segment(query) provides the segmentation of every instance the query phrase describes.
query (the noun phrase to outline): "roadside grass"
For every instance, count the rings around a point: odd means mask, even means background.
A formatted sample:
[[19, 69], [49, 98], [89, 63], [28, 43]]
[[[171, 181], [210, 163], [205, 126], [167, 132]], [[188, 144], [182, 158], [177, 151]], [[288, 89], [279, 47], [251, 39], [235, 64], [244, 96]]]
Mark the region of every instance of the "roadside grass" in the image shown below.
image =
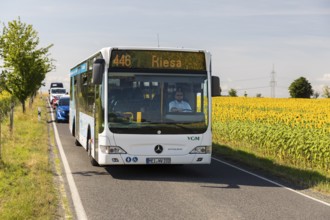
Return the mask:
[[246, 147], [238, 145], [234, 143], [226, 143], [226, 145], [215, 143], [213, 143], [213, 154], [220, 157], [235, 163], [243, 164], [253, 170], [258, 170], [268, 175], [274, 176], [291, 185], [300, 189], [310, 189], [314, 191], [320, 192], [326, 195], [330, 196], [330, 173], [320, 170], [304, 169], [291, 166], [285, 164], [281, 164], [277, 162], [271, 158], [267, 158], [258, 155], [254, 152], [249, 151]]
[[[0, 161], [0, 219], [56, 219], [58, 214], [57, 212], [59, 199], [57, 191], [54, 182], [54, 174], [51, 167], [49, 158], [48, 137], [46, 115], [47, 111], [44, 100], [37, 96], [32, 108], [27, 107], [24, 115], [19, 105], [15, 107], [14, 120], [14, 129], [12, 135], [9, 133], [8, 124], [8, 120], [5, 120], [2, 125], [2, 161]], [[42, 118], [38, 122], [38, 117], [37, 110], [39, 106], [42, 110]]]

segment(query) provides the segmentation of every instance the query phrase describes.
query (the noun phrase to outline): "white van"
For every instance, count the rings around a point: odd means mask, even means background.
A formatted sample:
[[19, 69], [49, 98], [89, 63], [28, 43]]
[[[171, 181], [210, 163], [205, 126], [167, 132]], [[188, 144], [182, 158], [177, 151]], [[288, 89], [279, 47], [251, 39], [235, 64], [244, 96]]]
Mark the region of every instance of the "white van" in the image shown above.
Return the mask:
[[49, 95], [50, 93], [50, 89], [55, 88], [64, 88], [63, 83], [59, 82], [53, 82], [50, 84]]
[[49, 100], [51, 105], [53, 105], [53, 102], [56, 101], [62, 96], [67, 94], [66, 91], [66, 89], [62, 88], [52, 88], [50, 89]]

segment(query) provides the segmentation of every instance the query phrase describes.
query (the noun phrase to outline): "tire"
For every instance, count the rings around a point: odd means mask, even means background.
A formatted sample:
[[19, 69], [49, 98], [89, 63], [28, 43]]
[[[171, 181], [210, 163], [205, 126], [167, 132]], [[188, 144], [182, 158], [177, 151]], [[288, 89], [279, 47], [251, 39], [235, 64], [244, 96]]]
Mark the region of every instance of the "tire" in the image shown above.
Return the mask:
[[81, 146], [80, 142], [76, 139], [75, 140], [75, 146]]
[[[73, 121], [73, 125], [72, 128], [73, 126], [72, 131], [72, 136], [76, 137], [75, 136], [75, 121]], [[74, 120], [75, 120], [75, 119], [74, 118]]]
[[90, 139], [88, 139], [87, 144], [87, 146], [88, 156], [92, 166], [99, 166], [99, 165], [96, 160], [92, 157], [91, 152], [91, 143]]

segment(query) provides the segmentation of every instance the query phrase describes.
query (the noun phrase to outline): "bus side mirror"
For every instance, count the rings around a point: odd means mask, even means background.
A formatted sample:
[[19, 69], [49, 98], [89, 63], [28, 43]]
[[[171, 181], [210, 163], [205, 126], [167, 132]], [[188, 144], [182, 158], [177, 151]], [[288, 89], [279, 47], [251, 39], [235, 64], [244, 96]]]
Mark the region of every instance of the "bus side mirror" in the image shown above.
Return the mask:
[[212, 97], [217, 96], [221, 96], [220, 78], [216, 76], [212, 76], [211, 83], [212, 88], [211, 89], [212, 95], [211, 93]]
[[98, 85], [102, 84], [102, 81], [105, 68], [105, 60], [103, 59], [96, 59], [93, 64], [93, 75], [92, 82], [94, 85]]

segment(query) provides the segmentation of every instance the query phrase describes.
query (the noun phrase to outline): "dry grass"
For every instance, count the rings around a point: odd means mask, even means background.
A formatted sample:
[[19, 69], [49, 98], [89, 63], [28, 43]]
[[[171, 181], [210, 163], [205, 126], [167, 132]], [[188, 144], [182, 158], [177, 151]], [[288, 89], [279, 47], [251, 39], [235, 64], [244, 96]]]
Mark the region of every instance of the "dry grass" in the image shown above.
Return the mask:
[[[48, 138], [45, 103], [44, 99], [36, 98], [32, 108], [27, 108], [26, 113], [22, 115], [21, 108], [15, 107], [13, 135], [10, 135], [8, 129], [8, 121], [4, 121], [2, 125], [2, 160], [0, 168], [0, 219], [57, 219], [58, 196], [54, 182], [54, 175], [50, 166], [48, 148]], [[37, 108], [42, 107], [42, 120], [38, 121]]]

